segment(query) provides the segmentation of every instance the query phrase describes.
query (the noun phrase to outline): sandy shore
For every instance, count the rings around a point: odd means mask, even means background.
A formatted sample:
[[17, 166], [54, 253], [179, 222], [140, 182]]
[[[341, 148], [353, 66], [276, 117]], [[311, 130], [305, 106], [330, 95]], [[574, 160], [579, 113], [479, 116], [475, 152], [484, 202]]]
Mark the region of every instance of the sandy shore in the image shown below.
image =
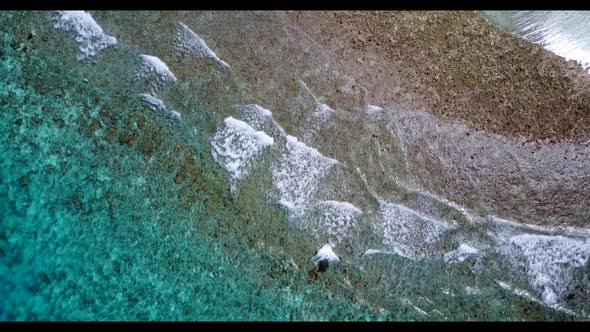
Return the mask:
[[502, 135], [524, 138], [528, 141], [544, 140], [550, 142], [565, 141], [582, 143], [590, 140], [590, 77], [580, 67], [498, 28], [477, 12], [439, 12], [290, 12], [288, 16], [291, 22], [324, 47], [338, 56], [367, 92], [366, 98], [370, 104], [385, 105], [394, 103], [412, 108], [419, 108], [438, 116], [462, 120], [477, 129]]

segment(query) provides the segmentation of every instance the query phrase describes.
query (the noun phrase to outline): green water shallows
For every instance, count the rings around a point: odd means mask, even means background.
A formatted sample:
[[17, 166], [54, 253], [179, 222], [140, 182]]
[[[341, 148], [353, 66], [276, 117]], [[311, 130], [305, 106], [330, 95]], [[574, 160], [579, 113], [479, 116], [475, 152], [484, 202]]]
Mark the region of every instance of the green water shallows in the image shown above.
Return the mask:
[[[168, 140], [158, 152], [154, 136], [138, 137], [128, 131], [139, 112], [146, 112], [92, 87], [56, 58], [41, 58], [14, 48], [14, 38], [4, 33], [2, 47], [2, 99], [1, 122], [3, 127], [1, 187], [2, 203], [2, 304], [1, 316], [3, 320], [278, 320], [301, 319], [377, 319], [380, 315], [358, 305], [352, 306], [340, 299], [325, 299], [325, 305], [318, 307], [306, 299], [323, 293], [319, 284], [308, 287], [307, 292], [299, 294], [291, 291], [292, 284], [306, 283], [284, 260], [252, 251], [241, 253], [232, 248], [247, 240], [238, 233], [239, 227], [230, 224], [244, 222], [245, 218], [236, 211], [226, 193], [229, 184], [219, 169], [207, 169], [193, 186], [201, 186], [189, 209], [178, 206], [185, 202], [177, 195], [183, 188], [175, 182], [175, 170], [181, 166], [174, 151], [175, 141], [189, 138], [176, 136], [167, 123], [147, 112], [141, 128], [153, 128]], [[208, 155], [209, 140], [206, 121], [191, 138], [190, 155], [203, 156], [204, 167], [217, 167]], [[148, 147], [130, 149], [128, 137], [147, 141]], [[285, 275], [268, 281], [260, 272]], [[121, 57], [135, 57], [138, 53], [126, 54]], [[259, 271], [252, 267], [253, 262], [260, 265]]]
[[[450, 319], [473, 320], [569, 319], [573, 318], [516, 296], [492, 282], [493, 278], [474, 274], [478, 262], [472, 259], [448, 267], [441, 258], [414, 261], [395, 255], [362, 256], [342, 253], [343, 261], [314, 283], [307, 274], [316, 243], [312, 236], [290, 225], [282, 208], [265, 203], [263, 192], [245, 189], [238, 195], [232, 195], [227, 174], [211, 157], [210, 141], [224, 117], [220, 116], [245, 97], [229, 93], [212, 105], [191, 97], [199, 89], [205, 89], [208, 82], [197, 78], [170, 87], [161, 91], [183, 116], [183, 122], [175, 124], [144, 108], [135, 96], [143, 92], [141, 84], [131, 79], [142, 50], [121, 43], [93, 61], [76, 63], [74, 47], [68, 35], [54, 32], [45, 13], [1, 13], [0, 22], [6, 32], [1, 34], [0, 57], [0, 138], [0, 294], [0, 320], [441, 320]], [[27, 33], [34, 29], [36, 34], [30, 39]]]

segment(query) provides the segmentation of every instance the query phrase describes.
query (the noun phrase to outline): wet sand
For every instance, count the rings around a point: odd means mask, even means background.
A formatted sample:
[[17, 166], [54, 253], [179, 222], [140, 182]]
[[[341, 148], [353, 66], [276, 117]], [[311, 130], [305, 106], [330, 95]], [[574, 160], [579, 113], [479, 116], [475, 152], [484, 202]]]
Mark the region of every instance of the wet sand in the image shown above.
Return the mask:
[[[569, 62], [501, 29], [476, 12], [289, 12], [288, 19], [323, 47], [338, 56], [366, 92], [365, 98], [368, 103], [383, 106], [393, 104], [426, 111], [437, 116], [462, 121], [478, 130], [533, 141], [586, 143], [590, 138], [590, 77], [576, 62]], [[339, 99], [335, 94], [332, 99]]]

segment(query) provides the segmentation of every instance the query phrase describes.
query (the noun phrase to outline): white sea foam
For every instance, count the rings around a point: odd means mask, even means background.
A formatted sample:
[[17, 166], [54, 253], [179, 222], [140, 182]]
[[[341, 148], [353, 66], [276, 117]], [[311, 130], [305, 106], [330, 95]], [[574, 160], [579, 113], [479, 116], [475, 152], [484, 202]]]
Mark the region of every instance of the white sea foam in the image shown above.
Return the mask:
[[214, 62], [221, 70], [226, 71], [230, 70], [230, 66], [224, 61], [219, 58], [206, 44], [204, 40], [186, 26], [186, 25], [178, 21], [177, 27], [176, 42], [174, 47], [178, 55], [183, 58], [192, 57], [208, 59]]
[[142, 93], [138, 95], [142, 100], [146, 106], [147, 106], [154, 111], [160, 113], [167, 113], [167, 111], [163, 101], [156, 97], [150, 94], [146, 93]]
[[273, 120], [271, 111], [256, 104], [250, 104], [246, 105], [234, 105], [233, 109], [236, 113], [236, 117], [252, 126], [255, 130], [264, 131], [274, 138], [277, 139], [285, 138], [287, 136], [282, 127]]
[[261, 127], [267, 124], [269, 120], [272, 120], [272, 112], [256, 104], [249, 104], [247, 105], [234, 105], [234, 110], [238, 113], [243, 117], [245, 122], [248, 122], [251, 126], [256, 127]]
[[387, 251], [376, 249], [368, 249], [362, 254], [363, 258], [365, 256], [370, 256], [378, 254], [393, 255], [399, 255], [399, 253], [395, 251]]
[[317, 118], [322, 121], [327, 121], [332, 114], [336, 112], [326, 104], [321, 103], [317, 103], [314, 113]]
[[313, 136], [315, 136], [330, 119], [336, 111], [331, 108], [327, 105], [322, 103], [316, 102], [315, 108], [313, 112], [306, 118], [304, 126], [305, 126], [304, 139], [305, 141], [309, 141]]
[[526, 274], [533, 288], [541, 293], [543, 301], [549, 305], [555, 305], [565, 296], [569, 286], [574, 281], [572, 275], [573, 269], [582, 267], [587, 263], [590, 256], [590, 239], [577, 239], [560, 236], [554, 236], [527, 234], [521, 234], [510, 238], [503, 252], [509, 257], [512, 265], [519, 266], [524, 263]]
[[377, 114], [382, 112], [383, 110], [383, 108], [378, 106], [372, 105], [367, 105], [365, 109], [366, 112], [370, 114]]
[[309, 143], [320, 130], [328, 123], [330, 119], [336, 112], [336, 111], [324, 103], [320, 102], [320, 99], [316, 97], [309, 87], [306, 84], [303, 80], [299, 80], [298, 83], [299, 89], [301, 93], [298, 95], [296, 106], [292, 109], [304, 115], [301, 125], [303, 132], [303, 141]]
[[466, 259], [471, 256], [478, 255], [480, 251], [478, 249], [463, 243], [456, 249], [445, 254], [444, 259], [447, 264], [454, 264], [462, 262]]
[[152, 72], [158, 75], [161, 79], [165, 81], [175, 82], [178, 80], [175, 76], [170, 70], [166, 64], [159, 58], [154, 56], [142, 54], [140, 56], [145, 66], [145, 70], [148, 72]]
[[323, 260], [327, 260], [331, 263], [340, 261], [339, 257], [337, 256], [333, 250], [331, 245], [330, 244], [326, 244], [321, 247], [311, 259], [314, 263], [317, 263]]
[[349, 236], [350, 232], [354, 227], [359, 216], [362, 215], [362, 211], [353, 205], [347, 202], [329, 201], [321, 201], [312, 206], [302, 219], [302, 227], [317, 237], [323, 235], [327, 236], [336, 243], [338, 243]]
[[443, 288], [442, 290], [441, 288], [441, 292], [446, 295], [452, 296], [454, 297], [455, 295], [453, 291], [447, 288]]
[[466, 294], [469, 295], [479, 295], [481, 294], [481, 290], [479, 288], [475, 287], [466, 286], [465, 289]]
[[363, 254], [363, 256], [367, 256], [377, 254], [386, 254], [389, 252], [381, 251], [383, 250], [373, 249], [367, 249]]
[[540, 300], [535, 297], [528, 292], [524, 290], [514, 287], [507, 283], [503, 281], [499, 280], [495, 280], [502, 288], [512, 292], [514, 294], [521, 297], [525, 298], [530, 301], [543, 305], [544, 305], [543, 301]]
[[177, 79], [164, 62], [157, 57], [144, 54], [140, 55], [141, 63], [136, 72], [136, 78], [146, 79], [153, 93], [157, 92], [164, 87], [165, 83], [173, 83], [177, 81]]
[[162, 116], [177, 120], [181, 120], [181, 114], [177, 112], [172, 110], [168, 110], [162, 100], [150, 94], [146, 93], [142, 93], [138, 95], [141, 99], [144, 105]]
[[261, 131], [256, 131], [249, 124], [231, 117], [224, 119], [224, 127], [216, 132], [212, 141], [212, 152], [214, 159], [224, 167], [232, 176], [233, 181], [245, 178], [255, 158], [259, 156], [271, 146], [274, 144], [273, 138]]
[[279, 202], [296, 214], [301, 214], [313, 203], [312, 198], [318, 186], [320, 181], [327, 173], [329, 169], [337, 163], [336, 160], [325, 157], [315, 149], [310, 147], [298, 141], [295, 137], [288, 135], [286, 141], [285, 150], [272, 172], [273, 184], [280, 194]]
[[444, 236], [451, 227], [446, 223], [423, 216], [412, 210], [402, 205], [380, 201], [380, 220], [375, 226], [378, 232], [382, 233], [384, 244], [400, 255], [412, 259], [427, 257], [435, 253], [437, 244], [442, 240]]
[[410, 306], [415, 310], [421, 314], [426, 316], [430, 316], [424, 310], [417, 306], [413, 304], [410, 300], [406, 298], [402, 298], [401, 301], [403, 303]]
[[542, 305], [546, 305], [551, 308], [574, 316], [578, 316], [575, 312], [559, 304], [555, 303], [548, 303], [537, 298], [530, 293], [525, 290], [512, 286], [506, 282], [499, 280], [494, 281], [503, 288], [507, 290], [520, 297], [524, 298], [528, 300]]
[[175, 111], [170, 111], [170, 115], [174, 118], [180, 120], [181, 118], [181, 114], [179, 112]]
[[72, 31], [77, 34], [76, 39], [79, 46], [78, 51], [77, 60], [80, 61], [95, 55], [102, 50], [117, 43], [116, 38], [105, 34], [102, 29], [94, 20], [90, 14], [84, 11], [57, 11], [54, 16], [56, 22], [54, 26], [57, 29], [68, 31]]
[[427, 316], [429, 316], [426, 312], [419, 307], [414, 305], [412, 307], [421, 314]]
[[553, 235], [579, 236], [584, 237], [590, 237], [590, 228], [586, 228], [571, 226], [545, 226], [521, 223], [499, 218], [491, 215], [491, 220], [493, 224], [505, 228], [505, 232], [541, 232]]

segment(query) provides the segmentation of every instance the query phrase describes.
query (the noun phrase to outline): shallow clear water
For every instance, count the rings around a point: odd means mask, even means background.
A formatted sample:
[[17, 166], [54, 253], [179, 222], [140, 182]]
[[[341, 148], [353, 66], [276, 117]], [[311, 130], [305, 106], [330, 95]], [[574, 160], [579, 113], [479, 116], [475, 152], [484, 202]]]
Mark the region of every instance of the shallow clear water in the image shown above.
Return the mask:
[[544, 48], [568, 60], [574, 60], [580, 62], [587, 68], [590, 64], [590, 39], [588, 35], [590, 31], [590, 24], [588, 24], [590, 17], [590, 13], [586, 11], [488, 11], [484, 13], [496, 23], [509, 31], [514, 33], [532, 42], [540, 45]]
[[[0, 167], [0, 320], [566, 320], [585, 319], [584, 281], [589, 277], [586, 241], [515, 237], [523, 233], [499, 222], [490, 226], [472, 225], [457, 228], [431, 220], [400, 204], [381, 203], [380, 214], [366, 214], [350, 204], [334, 201], [315, 202], [310, 192], [338, 162], [291, 138], [264, 110], [243, 106], [243, 91], [230, 89], [206, 102], [196, 97], [208, 84], [200, 77], [179, 80], [151, 78], [154, 70], [137, 79], [136, 69], [141, 68], [142, 50], [122, 41], [99, 51], [87, 61], [81, 61], [73, 36], [55, 29], [50, 13], [0, 13], [0, 21]], [[319, 247], [332, 241], [341, 260], [323, 273], [313, 274], [311, 258]], [[457, 239], [470, 237], [472, 243], [489, 245], [501, 237], [488, 234], [508, 234], [500, 245], [508, 249], [478, 256], [465, 245], [456, 250]], [[560, 264], [565, 266], [547, 274], [564, 283], [541, 281], [531, 286], [529, 275]], [[146, 105], [138, 95], [148, 91], [165, 101], [165, 108], [154, 101]], [[565, 247], [581, 264], [550, 260], [562, 257]], [[560, 302], [551, 307], [552, 296], [567, 297], [567, 311]], [[392, 224], [379, 224], [378, 218], [396, 221]], [[181, 121], [170, 113], [171, 108], [181, 115]], [[243, 118], [239, 120], [226, 120], [229, 115]]]

